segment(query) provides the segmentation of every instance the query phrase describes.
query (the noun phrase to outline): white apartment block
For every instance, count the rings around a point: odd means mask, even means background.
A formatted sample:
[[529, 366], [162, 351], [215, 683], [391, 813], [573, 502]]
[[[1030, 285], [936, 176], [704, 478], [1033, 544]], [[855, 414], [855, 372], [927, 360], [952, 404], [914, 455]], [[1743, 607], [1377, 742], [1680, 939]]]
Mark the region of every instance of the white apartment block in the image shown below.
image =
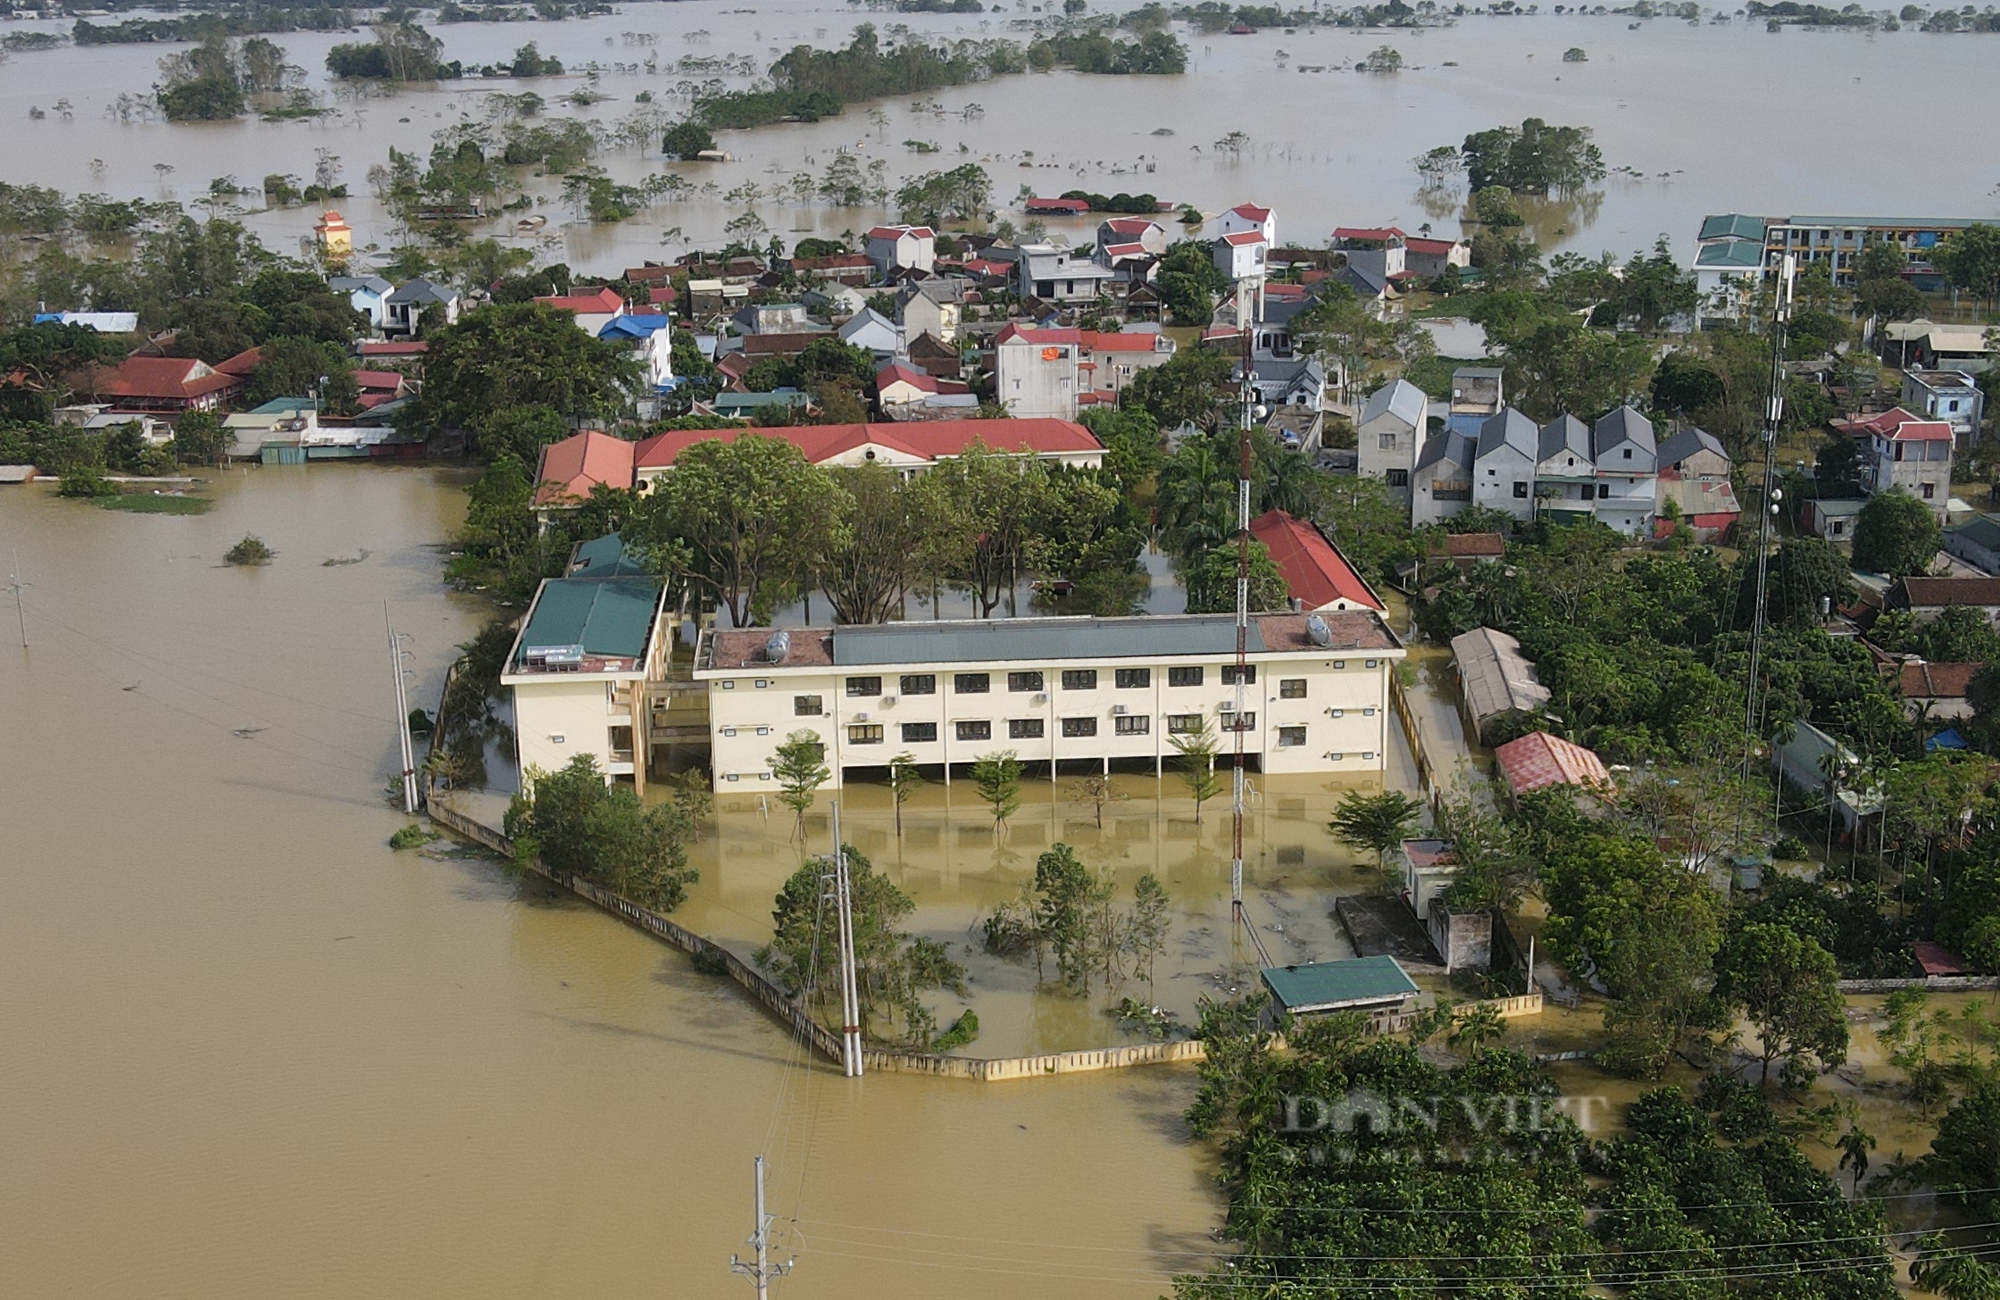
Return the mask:
[[719, 794], [776, 791], [771, 771], [774, 752], [793, 732], [810, 731], [825, 747], [833, 785], [854, 771], [880, 772], [900, 753], [950, 780], [980, 758], [1007, 750], [1026, 765], [1152, 766], [1157, 774], [1180, 759], [1173, 740], [1211, 729], [1226, 764], [1240, 735], [1248, 765], [1264, 773], [1368, 774], [1385, 770], [1390, 739], [1389, 675], [1406, 650], [1374, 611], [1253, 615], [1249, 633], [1243, 710], [1237, 711], [1234, 616], [917, 621], [870, 626], [704, 632], [692, 676], [707, 683], [714, 787]]

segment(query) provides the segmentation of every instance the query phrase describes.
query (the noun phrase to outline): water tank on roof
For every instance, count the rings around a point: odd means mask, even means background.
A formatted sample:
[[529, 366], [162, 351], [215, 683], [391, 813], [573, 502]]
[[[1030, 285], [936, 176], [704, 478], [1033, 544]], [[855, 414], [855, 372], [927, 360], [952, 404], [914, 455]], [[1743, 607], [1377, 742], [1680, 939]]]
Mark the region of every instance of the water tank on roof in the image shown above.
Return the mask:
[[766, 645], [766, 658], [769, 663], [784, 663], [788, 657], [790, 645], [789, 631], [780, 630], [773, 633], [768, 639]]
[[1307, 617], [1306, 630], [1314, 645], [1324, 648], [1330, 647], [1332, 640], [1331, 631], [1325, 619], [1318, 612]]

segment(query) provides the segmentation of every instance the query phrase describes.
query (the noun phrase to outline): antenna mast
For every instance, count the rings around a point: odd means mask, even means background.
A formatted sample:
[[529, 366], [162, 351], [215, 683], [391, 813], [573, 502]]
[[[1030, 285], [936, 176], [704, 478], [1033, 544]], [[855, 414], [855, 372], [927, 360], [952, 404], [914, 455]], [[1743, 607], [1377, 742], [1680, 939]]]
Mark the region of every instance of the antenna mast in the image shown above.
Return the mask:
[[1244, 715], [1246, 700], [1248, 604], [1252, 454], [1251, 431], [1256, 393], [1254, 385], [1251, 306], [1255, 292], [1249, 277], [1238, 281], [1237, 316], [1240, 340], [1240, 369], [1238, 439], [1238, 506], [1235, 647], [1235, 678], [1234, 709], [1230, 721], [1233, 745], [1232, 854], [1231, 881], [1232, 920], [1239, 933], [1245, 922], [1243, 899], [1244, 858], [1243, 847], [1245, 796]]
[[[1745, 731], [1753, 737], [1759, 736], [1757, 685], [1766, 620], [1766, 588], [1771, 537], [1782, 496], [1776, 484], [1776, 455], [1784, 408], [1784, 353], [1791, 310], [1796, 259], [1788, 253], [1781, 260], [1774, 298], [1771, 329], [1772, 357], [1764, 433], [1763, 495], [1755, 576], [1755, 597], [1746, 689]], [[1746, 748], [1744, 773], [1747, 777], [1752, 754]]]
[[843, 1072], [846, 1077], [860, 1077], [863, 1072], [863, 1056], [858, 1004], [858, 982], [856, 974], [850, 884], [843, 842], [840, 833], [839, 804], [835, 800], [832, 804], [832, 828], [834, 841], [833, 886], [837, 914], [842, 1010], [842, 1056]]

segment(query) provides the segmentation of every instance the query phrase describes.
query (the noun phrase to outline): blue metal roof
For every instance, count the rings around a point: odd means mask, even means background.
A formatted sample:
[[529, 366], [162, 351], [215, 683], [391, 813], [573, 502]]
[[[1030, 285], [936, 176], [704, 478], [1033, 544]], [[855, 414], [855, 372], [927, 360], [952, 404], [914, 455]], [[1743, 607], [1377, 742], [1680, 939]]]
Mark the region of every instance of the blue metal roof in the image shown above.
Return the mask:
[[1288, 1013], [1358, 1009], [1398, 1004], [1420, 990], [1393, 956], [1380, 955], [1372, 957], [1263, 969], [1260, 976], [1280, 1009]]
[[[837, 667], [921, 663], [1025, 662], [1064, 659], [1095, 659], [1234, 654], [1236, 625], [1232, 614], [1112, 618], [1078, 617], [933, 622], [920, 620], [879, 625], [838, 627], [833, 637], [833, 662]], [[1251, 620], [1246, 649], [1261, 654], [1266, 648], [1258, 622]]]

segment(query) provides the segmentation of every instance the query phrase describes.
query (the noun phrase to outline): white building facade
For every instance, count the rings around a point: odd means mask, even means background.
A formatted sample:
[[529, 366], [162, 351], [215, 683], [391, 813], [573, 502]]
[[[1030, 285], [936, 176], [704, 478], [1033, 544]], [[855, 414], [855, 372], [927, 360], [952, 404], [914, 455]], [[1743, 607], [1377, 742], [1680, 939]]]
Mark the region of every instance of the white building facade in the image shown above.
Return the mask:
[[857, 769], [877, 774], [900, 754], [951, 779], [981, 758], [1007, 751], [1029, 767], [1066, 764], [1108, 770], [1113, 761], [1162, 771], [1181, 760], [1174, 741], [1207, 730], [1218, 740], [1218, 762], [1227, 763], [1240, 736], [1249, 766], [1266, 773], [1378, 774], [1385, 769], [1390, 741], [1389, 676], [1406, 651], [1377, 613], [1355, 611], [1252, 616], [1242, 713], [1236, 710], [1235, 626], [1231, 616], [925, 621], [827, 629], [715, 631], [703, 633], [693, 675], [708, 685], [714, 789], [719, 793], [775, 792], [772, 765], [776, 750], [795, 732], [810, 732], [824, 747], [833, 785]]

